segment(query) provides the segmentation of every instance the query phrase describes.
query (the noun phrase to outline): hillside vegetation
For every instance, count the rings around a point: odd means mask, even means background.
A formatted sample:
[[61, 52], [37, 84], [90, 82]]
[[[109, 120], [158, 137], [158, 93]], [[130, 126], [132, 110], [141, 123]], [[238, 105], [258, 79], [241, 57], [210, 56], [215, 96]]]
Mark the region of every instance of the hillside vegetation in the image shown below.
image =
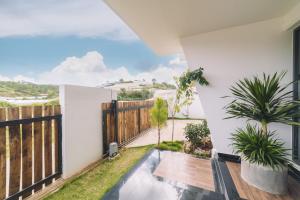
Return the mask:
[[58, 96], [58, 86], [50, 85], [41, 85], [25, 82], [18, 82], [4, 81], [0, 81], [0, 96], [7, 97], [24, 97], [41, 96], [45, 96], [45, 98], [50, 99], [57, 98]]
[[138, 100], [142, 100], [151, 99], [153, 96], [153, 92], [150, 91], [146, 89], [139, 90], [135, 90], [127, 91], [126, 89], [122, 88], [118, 94], [117, 99], [121, 101], [127, 101]]

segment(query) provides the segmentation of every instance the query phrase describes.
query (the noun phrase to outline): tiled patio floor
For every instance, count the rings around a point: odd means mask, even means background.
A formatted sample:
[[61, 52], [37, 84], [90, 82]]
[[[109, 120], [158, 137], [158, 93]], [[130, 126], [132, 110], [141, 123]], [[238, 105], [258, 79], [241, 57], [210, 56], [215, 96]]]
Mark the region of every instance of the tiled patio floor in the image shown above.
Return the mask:
[[174, 154], [169, 154], [164, 157], [154, 172], [154, 175], [176, 181], [186, 184], [205, 189], [212, 191], [214, 191], [214, 182], [211, 164], [211, 160], [199, 159], [187, 154], [177, 153], [172, 153]]
[[[192, 184], [199, 186], [202, 183], [208, 180], [212, 182], [211, 168], [206, 159], [204, 162], [197, 162], [189, 157], [185, 157], [182, 153], [178, 153], [166, 151], [153, 150], [147, 155], [144, 158], [139, 164], [119, 181], [119, 183], [108, 192], [103, 199], [106, 200], [221, 200], [225, 198], [222, 194], [212, 191], [214, 187], [210, 184], [205, 185], [212, 190], [209, 190], [193, 186]], [[204, 169], [208, 173], [210, 178], [206, 179], [208, 176], [203, 173], [203, 181], [201, 181], [201, 176], [196, 176], [194, 171], [199, 170], [200, 171]], [[177, 156], [180, 161], [186, 160], [179, 165], [174, 160]], [[168, 165], [169, 160], [170, 161], [177, 165], [172, 167]], [[191, 170], [191, 173], [181, 173], [182, 170]], [[194, 178], [190, 176], [195, 176], [197, 181], [194, 183], [190, 181]], [[166, 167], [171, 167], [169, 169], [170, 173], [167, 173]], [[180, 174], [179, 176], [175, 176], [176, 173]], [[173, 174], [176, 178], [171, 177]], [[188, 164], [190, 160], [192, 164]], [[159, 177], [155, 174], [159, 174]]]
[[[151, 144], [156, 144], [158, 139], [157, 130], [155, 129], [150, 129], [143, 135], [134, 140], [126, 146], [129, 147], [134, 147], [143, 146]], [[179, 141], [185, 140], [184, 129], [187, 123], [199, 123], [203, 120], [175, 120], [175, 123], [174, 140], [181, 140]], [[168, 120], [166, 126], [162, 128], [161, 133], [161, 141], [171, 141], [172, 137], [172, 120]]]

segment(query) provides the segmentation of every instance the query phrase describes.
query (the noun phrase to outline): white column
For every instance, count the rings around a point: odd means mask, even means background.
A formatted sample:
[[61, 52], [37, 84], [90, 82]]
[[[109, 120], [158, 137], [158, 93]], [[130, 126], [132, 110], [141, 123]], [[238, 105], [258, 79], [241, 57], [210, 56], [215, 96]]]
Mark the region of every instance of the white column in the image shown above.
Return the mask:
[[116, 99], [116, 93], [111, 90], [102, 88], [66, 85], [62, 85], [59, 89], [60, 102], [62, 111], [62, 150], [63, 178], [67, 178], [75, 174], [89, 165], [102, 158], [103, 145], [102, 136], [102, 119], [101, 104], [105, 102], [109, 102], [113, 99]]

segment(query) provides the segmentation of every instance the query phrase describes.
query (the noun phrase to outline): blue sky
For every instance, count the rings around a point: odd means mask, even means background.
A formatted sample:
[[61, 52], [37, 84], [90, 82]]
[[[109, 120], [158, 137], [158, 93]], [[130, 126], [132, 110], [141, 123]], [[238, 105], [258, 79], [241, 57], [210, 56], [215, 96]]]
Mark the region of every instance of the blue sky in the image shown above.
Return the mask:
[[61, 84], [65, 83], [83, 85], [97, 85], [100, 83], [117, 80], [121, 78], [126, 79], [143, 79], [150, 80], [154, 77], [160, 81], [170, 82], [173, 75], [178, 75], [184, 71], [186, 63], [182, 55], [158, 56], [140, 40], [128, 26], [101, 0], [67, 0], [63, 1], [55, 0], [29, 0], [25, 1], [19, 0], [1, 0], [0, 13], [0, 80], [13, 80], [18, 81], [22, 80], [40, 83], [52, 83]]
[[19, 73], [23, 74], [40, 73], [46, 70], [50, 70], [57, 65], [67, 57], [72, 56], [80, 57], [90, 51], [96, 51], [102, 54], [105, 64], [111, 68], [117, 68], [121, 66], [126, 66], [129, 71], [135, 73], [143, 71], [148, 71], [160, 64], [168, 64], [166, 63], [175, 56], [168, 56], [162, 57], [155, 54], [140, 40], [132, 41], [120, 41], [98, 38], [85, 38], [73, 36], [64, 36], [58, 37], [42, 36], [33, 37], [1, 38], [0, 41], [0, 57], [1, 73], [8, 75], [14, 75]]

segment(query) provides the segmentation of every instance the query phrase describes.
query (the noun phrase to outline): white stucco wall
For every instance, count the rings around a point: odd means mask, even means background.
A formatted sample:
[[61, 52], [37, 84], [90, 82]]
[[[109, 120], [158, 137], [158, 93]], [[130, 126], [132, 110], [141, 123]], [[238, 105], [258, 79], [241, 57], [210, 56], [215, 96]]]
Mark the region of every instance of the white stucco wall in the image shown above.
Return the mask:
[[[187, 113], [189, 118], [200, 119], [205, 119], [205, 115], [203, 111], [201, 102], [199, 98], [199, 94], [198, 96], [196, 92], [194, 94], [194, 98], [191, 105], [182, 107], [180, 112], [178, 113], [176, 113], [175, 117], [184, 118], [186, 117]], [[156, 90], [154, 94], [154, 98], [160, 97], [168, 101], [169, 105], [170, 103], [171, 105], [168, 106], [169, 110], [169, 117], [171, 117], [172, 113], [172, 103], [173, 104], [176, 93], [176, 90]]]
[[201, 119], [205, 119], [206, 117], [202, 107], [202, 105], [198, 94], [194, 94], [194, 98], [192, 104], [188, 106], [189, 107], [184, 106], [181, 108], [181, 112], [176, 115], [176, 117], [185, 117], [187, 114], [188, 112], [188, 117], [190, 118]]
[[101, 158], [103, 149], [102, 134], [102, 120], [101, 103], [105, 102], [109, 102], [113, 99], [116, 99], [116, 94], [109, 89], [86, 87], [78, 86], [64, 85], [59, 87], [60, 98], [60, 102], [62, 109], [62, 129], [63, 139], [62, 143], [63, 163], [63, 177], [68, 178]]
[[[292, 55], [292, 31], [287, 31], [282, 28], [282, 19], [275, 19], [222, 30], [193, 36], [192, 37], [182, 38], [181, 42], [189, 65], [195, 68], [200, 66], [205, 68], [204, 73], [210, 83], [209, 87], [197, 87], [204, 111], [210, 128], [215, 149], [219, 152], [232, 154], [232, 149], [230, 145], [230, 134], [238, 127], [244, 127], [245, 125], [242, 120], [230, 119], [232, 120], [224, 120], [225, 112], [223, 108], [228, 100], [220, 98], [230, 94], [229, 87], [238, 80], [244, 77], [250, 77], [253, 75], [265, 73], [269, 74], [286, 70], [288, 71], [284, 81], [286, 83], [292, 81], [293, 58]], [[292, 148], [292, 131], [291, 127], [285, 125], [271, 124], [271, 129], [276, 130], [279, 135], [285, 142], [288, 148]]]

